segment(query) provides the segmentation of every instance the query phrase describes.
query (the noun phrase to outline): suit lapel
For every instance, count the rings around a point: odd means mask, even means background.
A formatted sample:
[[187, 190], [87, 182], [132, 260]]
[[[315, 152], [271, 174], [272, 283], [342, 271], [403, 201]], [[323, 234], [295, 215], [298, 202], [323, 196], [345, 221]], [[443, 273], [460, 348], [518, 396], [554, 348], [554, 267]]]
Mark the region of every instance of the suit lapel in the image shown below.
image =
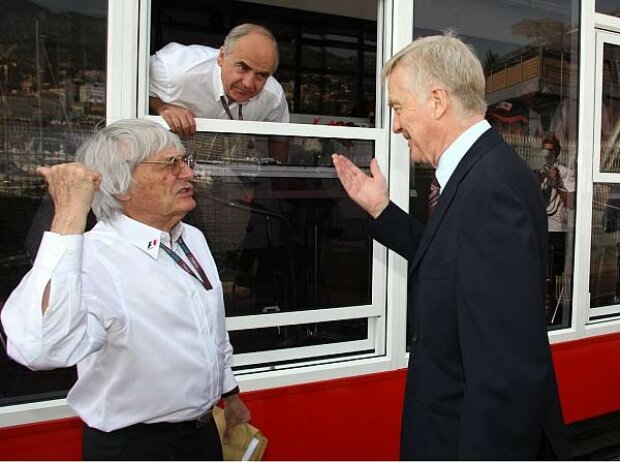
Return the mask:
[[482, 134], [471, 147], [459, 163], [450, 178], [447, 184], [442, 190], [439, 201], [427, 224], [410, 270], [411, 273], [417, 266], [421, 260], [433, 239], [457, 192], [460, 184], [474, 165], [487, 153], [495, 146], [503, 141], [502, 137], [495, 129], [491, 128]]

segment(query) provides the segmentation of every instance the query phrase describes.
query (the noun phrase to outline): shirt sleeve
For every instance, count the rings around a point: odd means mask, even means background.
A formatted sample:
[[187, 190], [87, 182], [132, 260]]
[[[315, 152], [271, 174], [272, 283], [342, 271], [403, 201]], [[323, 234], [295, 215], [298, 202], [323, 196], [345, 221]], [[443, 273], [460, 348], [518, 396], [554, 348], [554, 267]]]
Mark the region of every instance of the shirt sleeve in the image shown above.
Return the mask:
[[233, 361], [233, 348], [229, 340], [228, 333], [224, 331], [225, 338], [221, 344], [224, 351], [225, 364], [223, 377], [222, 380], [222, 392], [224, 393], [229, 391], [239, 386], [238, 385], [232, 369]]
[[562, 182], [564, 186], [568, 192], [575, 192], [575, 175], [572, 169], [564, 167], [560, 170]]
[[[2, 323], [8, 338], [7, 347], [9, 356], [18, 362], [32, 369], [49, 369], [74, 365], [84, 357], [102, 346], [105, 336], [105, 331], [95, 318], [89, 315], [87, 309], [82, 302], [82, 262], [84, 239], [83, 235], [62, 236], [51, 232], [45, 232], [37, 257], [32, 268], [9, 297], [2, 311]], [[50, 283], [50, 294], [48, 308], [42, 313], [41, 304], [46, 287]]]
[[276, 111], [275, 119], [274, 121], [282, 123], [287, 123], [290, 121], [290, 117], [289, 113], [288, 104], [283, 93]]
[[167, 62], [167, 50], [163, 49], [150, 57], [149, 70], [149, 95], [158, 97], [165, 102], [169, 102], [170, 98], [170, 94], [169, 90], [171, 85]]
[[287, 123], [290, 121], [290, 116], [285, 94], [280, 84], [274, 80], [272, 87], [274, 92], [273, 95], [273, 106], [263, 120], [270, 122]]

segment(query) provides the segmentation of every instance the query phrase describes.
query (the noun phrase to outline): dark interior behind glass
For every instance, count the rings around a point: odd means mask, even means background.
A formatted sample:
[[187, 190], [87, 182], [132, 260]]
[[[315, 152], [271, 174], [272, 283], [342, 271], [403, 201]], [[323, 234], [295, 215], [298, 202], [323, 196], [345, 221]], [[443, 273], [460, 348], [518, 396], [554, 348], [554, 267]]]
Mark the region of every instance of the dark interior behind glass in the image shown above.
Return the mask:
[[[105, 98], [107, 1], [95, 0], [83, 4], [42, 0], [4, 3], [0, 31], [0, 233], [0, 308], [22, 277], [30, 268], [43, 232], [49, 228], [53, 209], [47, 197], [45, 184], [34, 170], [37, 165], [50, 165], [72, 160], [76, 149], [95, 127], [105, 119]], [[40, 400], [64, 396], [75, 380], [75, 368], [41, 372], [33, 372], [11, 360], [6, 354], [6, 338], [0, 328], [0, 404]]]

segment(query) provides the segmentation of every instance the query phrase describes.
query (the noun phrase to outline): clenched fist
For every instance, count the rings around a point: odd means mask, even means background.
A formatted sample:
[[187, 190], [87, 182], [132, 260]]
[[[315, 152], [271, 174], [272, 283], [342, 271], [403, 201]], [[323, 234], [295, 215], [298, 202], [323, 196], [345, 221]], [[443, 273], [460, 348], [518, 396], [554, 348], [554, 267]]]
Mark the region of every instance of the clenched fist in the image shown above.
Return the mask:
[[92, 204], [94, 195], [101, 182], [101, 174], [84, 166], [82, 163], [75, 162], [56, 165], [51, 167], [37, 167], [36, 172], [43, 176], [48, 184], [48, 189], [54, 203], [55, 209], [54, 219], [52, 223], [51, 231], [60, 234], [82, 234], [85, 229], [87, 216]]

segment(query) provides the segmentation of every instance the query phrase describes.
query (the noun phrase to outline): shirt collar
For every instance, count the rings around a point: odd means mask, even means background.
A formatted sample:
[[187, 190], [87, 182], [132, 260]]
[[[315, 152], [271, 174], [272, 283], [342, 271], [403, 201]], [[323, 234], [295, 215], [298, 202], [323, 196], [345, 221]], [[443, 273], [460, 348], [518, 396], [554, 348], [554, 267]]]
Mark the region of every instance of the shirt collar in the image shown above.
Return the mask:
[[485, 119], [470, 127], [457, 138], [444, 152], [440, 157], [435, 175], [440, 186], [440, 192], [444, 189], [461, 160], [480, 136], [490, 128], [490, 125]]
[[177, 240], [183, 233], [183, 225], [182, 221], [173, 227], [170, 234], [135, 220], [123, 214], [119, 214], [111, 223], [112, 227], [118, 232], [120, 236], [133, 245], [148, 254], [154, 259], [158, 259], [159, 250], [162, 243], [173, 250], [175, 250]]

